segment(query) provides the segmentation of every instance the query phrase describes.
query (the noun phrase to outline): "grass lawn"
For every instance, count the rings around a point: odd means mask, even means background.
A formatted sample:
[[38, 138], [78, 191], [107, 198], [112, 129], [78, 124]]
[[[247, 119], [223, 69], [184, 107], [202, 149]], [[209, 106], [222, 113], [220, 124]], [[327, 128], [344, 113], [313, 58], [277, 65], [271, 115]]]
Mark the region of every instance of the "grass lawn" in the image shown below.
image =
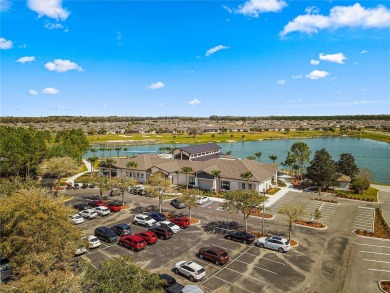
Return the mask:
[[363, 192], [363, 195], [359, 194], [354, 193], [356, 192], [344, 191], [342, 190], [336, 191], [340, 194], [344, 195], [344, 197], [345, 197], [358, 200], [371, 201], [376, 202], [378, 201], [377, 194], [379, 190], [372, 187], [369, 187], [369, 189]]
[[268, 192], [269, 195], [273, 195], [279, 191], [281, 189], [277, 187], [274, 188], [270, 189]]
[[373, 132], [369, 131], [371, 132], [364, 132], [360, 134], [349, 135], [352, 137], [359, 138], [361, 138], [369, 139], [386, 142], [390, 143], [390, 133], [377, 132]]
[[72, 196], [66, 195], [64, 197], [63, 195], [63, 200], [64, 202], [73, 198]]

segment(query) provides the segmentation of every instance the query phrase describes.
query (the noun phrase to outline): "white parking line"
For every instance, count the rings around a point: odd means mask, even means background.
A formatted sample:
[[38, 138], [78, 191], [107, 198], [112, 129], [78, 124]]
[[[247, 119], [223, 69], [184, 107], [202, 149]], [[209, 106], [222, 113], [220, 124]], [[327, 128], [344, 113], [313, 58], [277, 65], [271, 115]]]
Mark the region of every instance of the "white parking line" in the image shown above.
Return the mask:
[[204, 263], [208, 265], [212, 265], [210, 266], [217, 268], [221, 268], [221, 266], [218, 266], [214, 264], [211, 262], [209, 262], [199, 258], [195, 258], [197, 259], [191, 259], [195, 262], [199, 262], [197, 261]]
[[390, 273], [390, 271], [388, 270], [382, 270], [369, 268], [367, 270], [373, 271], [386, 272]]
[[[248, 278], [248, 277], [257, 281], [259, 281], [264, 283], [268, 285], [270, 284], [266, 282], [251, 276], [246, 275], [245, 277]], [[241, 274], [243, 273], [230, 268], [225, 268], [236, 273]]]
[[285, 264], [284, 263], [273, 260], [266, 258], [262, 258], [262, 259], [277, 263], [285, 266]]
[[390, 255], [390, 254], [384, 253], [373, 252], [365, 251], [361, 251], [359, 252], [372, 254], [385, 255]]
[[[262, 270], [272, 273], [277, 275], [279, 273], [274, 272], [270, 270], [259, 267], [259, 266], [254, 265], [252, 266]], [[248, 265], [251, 263], [248, 263], [241, 261], [237, 259], [235, 261], [243, 263]]]
[[375, 262], [382, 263], [390, 263], [390, 262], [384, 261], [371, 260], [367, 259], [362, 259], [365, 261]]
[[357, 245], [366, 246], [378, 247], [383, 248], [390, 248], [389, 246], [383, 246], [377, 245], [365, 244], [357, 243]]
[[214, 201], [209, 201], [204, 204], [200, 206], [202, 207], [206, 207], [214, 203]]
[[[227, 248], [222, 246], [218, 244], [212, 244], [209, 246], [216, 246], [226, 250], [233, 251], [239, 253], [241, 253], [241, 251]], [[245, 253], [253, 256], [259, 256], [248, 252]], [[251, 245], [250, 247], [252, 247]]]
[[[216, 278], [229, 284], [236, 287], [240, 288], [240, 289], [250, 293], [252, 293], [252, 291], [250, 291], [241, 287], [236, 284], [230, 282], [220, 278], [216, 276], [213, 276]], [[206, 279], [205, 281], [209, 280], [210, 279]], [[204, 282], [200, 283], [203, 285]]]

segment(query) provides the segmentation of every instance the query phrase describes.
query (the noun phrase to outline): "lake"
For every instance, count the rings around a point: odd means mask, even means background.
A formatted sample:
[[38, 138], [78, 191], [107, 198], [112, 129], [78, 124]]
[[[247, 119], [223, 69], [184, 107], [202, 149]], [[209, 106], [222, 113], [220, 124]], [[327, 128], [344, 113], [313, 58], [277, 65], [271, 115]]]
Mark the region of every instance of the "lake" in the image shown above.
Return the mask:
[[[252, 141], [229, 143], [216, 143], [222, 147], [222, 152], [232, 151], [232, 155], [239, 158], [245, 158], [257, 152], [263, 153], [259, 161], [266, 163], [272, 162], [269, 158], [270, 155], [276, 155], [277, 159], [275, 163], [282, 163], [286, 158], [287, 153], [290, 149], [291, 145], [296, 142], [303, 142], [308, 145], [312, 153], [313, 158], [315, 151], [324, 148], [328, 151], [335, 161], [339, 161], [340, 154], [347, 153], [351, 153], [354, 157], [359, 168], [367, 168], [372, 172], [375, 182], [390, 183], [390, 144], [388, 143], [365, 139], [342, 137], [337, 137], [333, 138], [321, 138], [293, 140], [272, 140]], [[132, 150], [140, 152], [153, 152], [157, 153], [160, 147], [168, 146], [173, 147], [186, 146], [183, 144], [157, 144], [159, 145], [135, 146], [129, 146], [129, 151]], [[113, 150], [111, 155], [115, 157], [118, 154]], [[120, 155], [125, 157], [125, 152], [121, 150]], [[83, 157], [88, 157], [93, 154], [89, 152]], [[106, 151], [106, 156], [110, 152]], [[100, 151], [97, 155], [101, 156]]]

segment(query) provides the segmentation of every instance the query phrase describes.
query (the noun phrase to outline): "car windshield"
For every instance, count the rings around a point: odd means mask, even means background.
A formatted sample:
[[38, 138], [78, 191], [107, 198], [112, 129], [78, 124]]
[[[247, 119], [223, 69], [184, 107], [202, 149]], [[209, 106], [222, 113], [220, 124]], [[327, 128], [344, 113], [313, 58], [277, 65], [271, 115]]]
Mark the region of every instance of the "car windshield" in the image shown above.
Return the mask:
[[146, 217], [145, 216], [144, 220], [148, 221], [152, 219], [150, 217]]
[[291, 243], [287, 240], [285, 243], [285, 245], [289, 245]]
[[90, 242], [95, 242], [100, 241], [96, 238], [92, 238], [91, 237]]
[[172, 223], [168, 223], [167, 226], [172, 227], [176, 225]]
[[204, 270], [206, 269], [202, 268], [198, 270], [197, 273], [202, 273], [206, 271]]
[[223, 257], [227, 257], [229, 255], [227, 254], [229, 253], [225, 252], [220, 255]]

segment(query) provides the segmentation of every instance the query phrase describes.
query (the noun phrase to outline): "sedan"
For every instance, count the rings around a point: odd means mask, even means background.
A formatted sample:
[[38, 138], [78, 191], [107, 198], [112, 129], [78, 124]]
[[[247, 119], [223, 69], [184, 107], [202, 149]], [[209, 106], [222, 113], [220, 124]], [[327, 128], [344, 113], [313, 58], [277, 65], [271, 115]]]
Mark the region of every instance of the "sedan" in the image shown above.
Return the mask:
[[84, 222], [85, 221], [83, 217], [79, 214], [75, 214], [71, 216], [70, 217], [70, 218], [73, 224], [80, 224]]
[[229, 233], [225, 236], [228, 240], [232, 240], [239, 241], [246, 244], [253, 243], [255, 239], [254, 235], [245, 231], [240, 231], [236, 232], [231, 232]]
[[93, 236], [89, 236], [86, 238], [88, 242], [88, 247], [89, 249], [99, 247], [101, 244], [100, 240], [97, 237]]
[[146, 244], [145, 240], [138, 236], [134, 235], [127, 235], [121, 237], [118, 243], [120, 246], [124, 246], [129, 248], [134, 251], [134, 250], [138, 251], [144, 249], [146, 245]]
[[105, 206], [112, 212], [118, 212], [122, 209], [122, 205], [118, 203], [110, 203]]
[[275, 250], [277, 250], [280, 252], [286, 252], [290, 250], [291, 246], [289, 240], [286, 239], [281, 237], [275, 236], [271, 236], [273, 237], [261, 237], [253, 244], [261, 248], [267, 248]]
[[147, 231], [143, 232], [139, 232], [133, 235], [136, 235], [143, 239], [148, 243], [146, 244], [153, 244], [157, 242], [157, 236], [154, 232], [150, 231]]
[[99, 207], [95, 207], [93, 210], [100, 216], [105, 216], [110, 214], [110, 211], [107, 207], [103, 206], [98, 206]]
[[100, 200], [93, 200], [91, 201], [87, 204], [91, 207], [95, 207], [104, 206], [107, 204], [104, 201]]
[[206, 273], [205, 269], [203, 267], [196, 263], [191, 261], [181, 261], [177, 263], [176, 263], [173, 269], [173, 271], [177, 274], [181, 274], [189, 278], [190, 281], [200, 280], [205, 277]]
[[110, 227], [111, 230], [115, 232], [118, 236], [130, 235], [132, 234], [132, 230], [130, 226], [124, 223], [120, 223]]
[[185, 203], [181, 202], [180, 201], [180, 200], [176, 198], [171, 201], [171, 205], [178, 209], [186, 208], [186, 207]]
[[165, 289], [172, 285], [176, 283], [176, 279], [173, 277], [167, 274], [160, 274], [159, 277], [160, 279], [165, 281], [167, 283], [163, 285], [164, 289]]
[[196, 203], [200, 205], [205, 203], [209, 201], [209, 198], [205, 196], [197, 196], [195, 202]]
[[93, 219], [97, 217], [97, 213], [93, 210], [92, 209], [89, 209], [81, 211], [79, 213], [82, 217], [90, 219]]
[[166, 219], [166, 216], [164, 214], [155, 212], [151, 212], [153, 213], [150, 213], [147, 215], [153, 219], [158, 222], [163, 221], [167, 220]]
[[175, 218], [171, 220], [171, 222], [178, 226], [182, 229], [186, 228], [190, 226], [190, 221], [189, 219], [185, 217], [180, 217], [182, 218]]
[[88, 204], [89, 203], [77, 203], [79, 204], [75, 204], [74, 207], [76, 210], [81, 211], [91, 208], [90, 207]]
[[173, 233], [177, 233], [181, 230], [180, 227], [173, 223], [169, 221], [163, 221], [159, 222], [155, 225], [158, 226], [167, 227], [172, 229]]
[[227, 252], [220, 248], [218, 247], [213, 246], [209, 247], [204, 247], [199, 250], [198, 254], [200, 259], [206, 259], [218, 265], [224, 264], [228, 262], [229, 260], [229, 256]]

